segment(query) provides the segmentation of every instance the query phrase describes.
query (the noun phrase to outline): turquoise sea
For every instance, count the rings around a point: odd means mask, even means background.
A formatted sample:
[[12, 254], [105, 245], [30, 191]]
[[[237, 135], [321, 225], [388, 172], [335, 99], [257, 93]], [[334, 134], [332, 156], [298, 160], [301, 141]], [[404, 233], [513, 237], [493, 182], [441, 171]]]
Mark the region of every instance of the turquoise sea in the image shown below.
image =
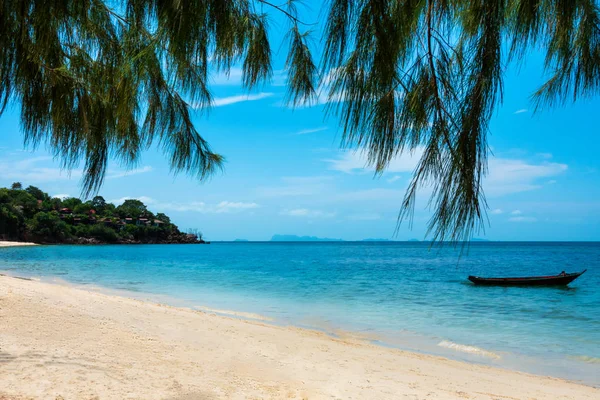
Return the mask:
[[[0, 272], [11, 275], [26, 276], [122, 291], [136, 297], [170, 303], [177, 306], [256, 314], [275, 323], [322, 330], [334, 335], [357, 335], [377, 344], [525, 371], [579, 380], [600, 387], [600, 243], [510, 243], [476, 242], [463, 252], [448, 246], [432, 249], [428, 243], [385, 242], [287, 243], [250, 243], [214, 243], [210, 245], [47, 246], [0, 249]], [[465, 278], [470, 274], [485, 276], [540, 275], [584, 270], [589, 271], [566, 288], [517, 288], [475, 287]]]

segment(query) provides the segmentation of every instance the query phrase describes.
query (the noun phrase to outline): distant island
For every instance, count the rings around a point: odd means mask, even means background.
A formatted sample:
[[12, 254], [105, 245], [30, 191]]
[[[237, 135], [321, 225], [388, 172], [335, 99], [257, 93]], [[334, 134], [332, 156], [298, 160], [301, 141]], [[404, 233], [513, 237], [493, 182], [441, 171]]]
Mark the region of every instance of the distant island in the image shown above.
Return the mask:
[[[270, 240], [272, 242], [344, 242], [347, 241], [343, 239], [323, 238], [311, 236], [285, 235], [277, 234], [272, 236]], [[367, 238], [359, 240], [351, 240], [348, 242], [380, 242], [401, 243], [405, 242], [418, 243], [431, 243], [431, 240], [421, 240], [414, 238], [406, 240], [397, 240], [382, 238]], [[470, 240], [473, 242], [487, 242], [490, 240], [477, 238], [474, 238]]]
[[249, 242], [249, 240], [245, 239], [235, 239], [234, 242]]
[[281, 235], [277, 234], [273, 235], [270, 241], [275, 242], [339, 242], [344, 241], [341, 239], [321, 238], [313, 236], [308, 236], [286, 235]]
[[62, 199], [50, 196], [37, 187], [29, 186], [24, 189], [18, 181], [9, 188], [0, 188], [0, 240], [26, 241], [35, 243], [96, 244], [112, 243], [121, 244], [143, 244], [183, 243], [198, 244], [205, 243], [200, 232], [182, 233], [165, 213], [152, 213], [144, 203], [136, 199], [125, 200], [119, 207], [106, 201], [101, 195], [85, 202], [78, 198], [73, 197]]

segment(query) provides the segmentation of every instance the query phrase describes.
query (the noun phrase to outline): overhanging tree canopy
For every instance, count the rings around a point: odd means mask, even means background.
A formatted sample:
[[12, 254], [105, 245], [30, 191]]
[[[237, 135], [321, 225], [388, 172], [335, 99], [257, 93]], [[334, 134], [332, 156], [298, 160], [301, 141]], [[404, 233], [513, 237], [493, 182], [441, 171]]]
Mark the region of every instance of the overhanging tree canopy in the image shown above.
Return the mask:
[[555, 104], [597, 93], [600, 80], [600, 18], [595, 0], [459, 0], [455, 1], [375, 0], [332, 0], [327, 4], [323, 53], [320, 72], [311, 54], [304, 25], [293, 1], [281, 6], [262, 0], [45, 0], [0, 0], [0, 101], [3, 109], [12, 101], [20, 106], [26, 143], [36, 145], [46, 141], [66, 168], [85, 160], [84, 192], [95, 192], [103, 182], [108, 161], [111, 157], [131, 166], [142, 150], [155, 143], [163, 149], [174, 171], [185, 171], [203, 180], [222, 165], [222, 157], [212, 151], [190, 120], [190, 103], [208, 108], [211, 98], [208, 81], [211, 68], [227, 72], [235, 63], [243, 66], [243, 85], [249, 89], [270, 79], [272, 70], [268, 18], [271, 13], [282, 13], [289, 20], [287, 68], [289, 101], [295, 104], [309, 102], [320, 84], [326, 83], [331, 101], [329, 110], [341, 116], [344, 146], [366, 150], [369, 162], [379, 173], [401, 152], [421, 146], [425, 149], [402, 205], [402, 218], [411, 212], [419, 186], [433, 185], [431, 231], [436, 239], [465, 239], [482, 223], [485, 213], [485, 200], [481, 186], [486, 169], [488, 123], [494, 108], [501, 99], [503, 72], [508, 61], [522, 59], [530, 47], [545, 50], [548, 81], [532, 96], [536, 105]]

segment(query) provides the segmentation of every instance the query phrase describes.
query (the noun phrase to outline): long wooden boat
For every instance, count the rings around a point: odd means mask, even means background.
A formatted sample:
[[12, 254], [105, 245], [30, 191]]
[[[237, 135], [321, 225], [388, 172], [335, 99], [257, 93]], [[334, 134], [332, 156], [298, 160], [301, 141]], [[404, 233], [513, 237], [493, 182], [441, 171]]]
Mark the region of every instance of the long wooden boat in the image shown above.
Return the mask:
[[543, 276], [521, 277], [487, 278], [475, 276], [469, 276], [468, 279], [476, 285], [501, 286], [563, 286], [567, 285], [588, 270], [576, 273], [565, 273], [564, 270], [561, 274], [552, 276]]

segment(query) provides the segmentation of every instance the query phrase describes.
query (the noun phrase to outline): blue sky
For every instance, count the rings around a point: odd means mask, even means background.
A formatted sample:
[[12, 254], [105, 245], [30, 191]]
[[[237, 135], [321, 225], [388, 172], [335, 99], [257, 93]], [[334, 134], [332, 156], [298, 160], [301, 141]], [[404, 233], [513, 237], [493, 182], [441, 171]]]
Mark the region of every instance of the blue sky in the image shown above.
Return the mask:
[[[280, 48], [277, 39], [283, 24], [274, 22], [275, 72], [273, 82], [249, 94], [240, 87], [240, 69], [234, 68], [229, 77], [215, 74], [211, 80], [215, 104], [208, 114], [198, 112], [194, 118], [197, 128], [217, 152], [226, 157], [225, 170], [203, 184], [183, 175], [173, 177], [162, 154], [152, 149], [142, 155], [139, 165], [128, 171], [112, 163], [100, 195], [116, 203], [125, 198], [140, 198], [154, 211], [167, 213], [182, 229], [199, 228], [209, 240], [268, 240], [273, 234], [293, 234], [357, 240], [369, 238], [423, 239], [430, 213], [427, 209], [427, 192], [422, 193], [418, 200], [412, 229], [403, 224], [395, 238], [396, 219], [402, 197], [419, 154], [405, 154], [393, 161], [386, 173], [376, 179], [371, 170], [365, 169], [362, 154], [339, 150], [340, 134], [335, 117], [325, 117], [323, 104], [293, 110], [282, 105], [285, 92], [285, 74], [282, 70], [286, 46]], [[534, 112], [529, 96], [542, 81], [542, 56], [531, 53], [519, 68], [511, 64], [505, 75], [504, 102], [495, 112], [491, 124], [489, 172], [484, 185], [489, 206], [489, 226], [476, 236], [496, 240], [600, 240], [599, 138], [595, 115], [600, 106], [600, 98], [582, 99], [575, 104]], [[81, 170], [63, 171], [43, 146], [35, 152], [24, 148], [17, 108], [12, 108], [0, 118], [0, 186], [7, 186], [16, 181], [37, 186], [53, 195], [79, 196]]]

